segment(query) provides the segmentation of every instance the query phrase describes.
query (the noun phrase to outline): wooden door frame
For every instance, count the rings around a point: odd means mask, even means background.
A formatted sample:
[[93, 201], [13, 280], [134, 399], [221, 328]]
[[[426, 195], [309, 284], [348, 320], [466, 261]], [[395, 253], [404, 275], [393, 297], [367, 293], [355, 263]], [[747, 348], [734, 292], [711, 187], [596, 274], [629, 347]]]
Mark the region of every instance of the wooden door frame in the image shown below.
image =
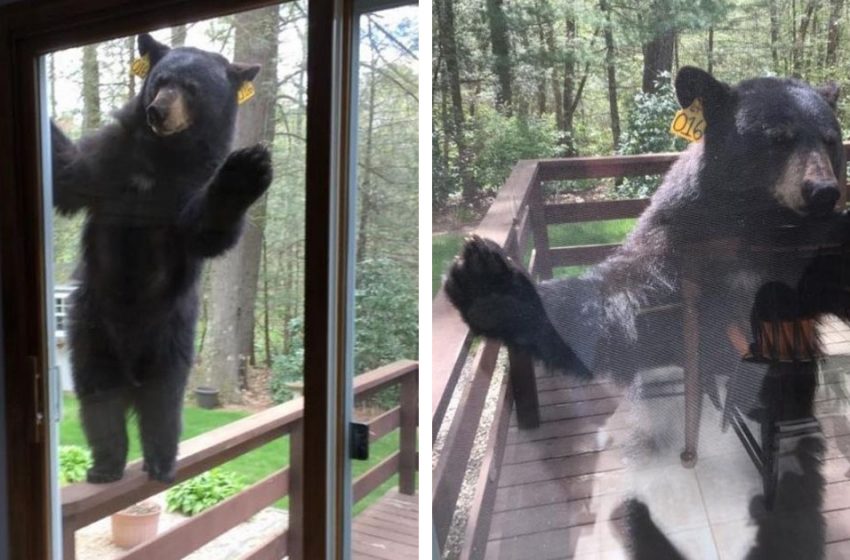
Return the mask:
[[[42, 125], [38, 108], [37, 57], [48, 52], [277, 3], [267, 0], [148, 0], [142, 3], [125, 0], [38, 0], [0, 6], [0, 141], [0, 296], [5, 401], [7, 476], [8, 489], [10, 557], [43, 560], [58, 557], [59, 550], [51, 550], [50, 464], [49, 443], [44, 423], [36, 429], [36, 415], [45, 413], [48, 379], [44, 373], [48, 364], [43, 206], [39, 133]], [[297, 531], [290, 537], [304, 558], [342, 558], [336, 497], [341, 439], [347, 430], [332, 413], [339, 405], [339, 337], [338, 308], [340, 283], [332, 233], [337, 226], [339, 197], [346, 192], [339, 169], [345, 142], [339, 131], [345, 130], [342, 98], [347, 61], [341, 41], [350, 19], [352, 0], [308, 0], [308, 75], [305, 275], [305, 370], [311, 378], [305, 385], [304, 489], [310, 488], [301, 513], [292, 511]]]

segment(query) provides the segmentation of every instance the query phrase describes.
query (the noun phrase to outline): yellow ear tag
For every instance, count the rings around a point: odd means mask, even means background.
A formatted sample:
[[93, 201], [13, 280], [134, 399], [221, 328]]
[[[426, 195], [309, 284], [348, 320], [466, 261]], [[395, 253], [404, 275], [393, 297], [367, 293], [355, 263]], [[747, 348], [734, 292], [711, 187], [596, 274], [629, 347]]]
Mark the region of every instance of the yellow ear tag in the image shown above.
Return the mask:
[[701, 100], [697, 97], [690, 106], [677, 112], [670, 126], [670, 132], [691, 142], [700, 141], [702, 138], [706, 128], [706, 122], [703, 115], [703, 109]]
[[244, 81], [241, 86], [237, 93], [237, 98], [238, 104], [242, 104], [252, 98], [255, 94], [255, 89], [251, 81]]
[[131, 70], [133, 74], [143, 79], [149, 72], [150, 68], [150, 60], [148, 55], [145, 55], [140, 58], [134, 59], [131, 65]]

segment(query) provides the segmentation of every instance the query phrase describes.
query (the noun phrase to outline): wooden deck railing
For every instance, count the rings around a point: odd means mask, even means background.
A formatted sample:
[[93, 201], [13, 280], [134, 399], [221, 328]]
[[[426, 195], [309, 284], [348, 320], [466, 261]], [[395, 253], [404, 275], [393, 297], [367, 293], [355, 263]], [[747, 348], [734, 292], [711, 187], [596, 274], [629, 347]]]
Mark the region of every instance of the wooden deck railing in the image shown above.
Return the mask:
[[[280, 559], [287, 555], [293, 560], [300, 559], [297, 543], [300, 539], [305, 490], [302, 485], [303, 429], [303, 398], [298, 398], [226, 425], [181, 443], [177, 466], [177, 483], [197, 475], [285, 435], [290, 437], [289, 466], [274, 473], [214, 507], [194, 516], [123, 554], [120, 560], [168, 560], [182, 558], [285, 496], [289, 495], [289, 527], [270, 537], [255, 549], [244, 554], [240, 560]], [[369, 421], [370, 440], [375, 441], [399, 427], [399, 449], [353, 482], [353, 500], [359, 501], [397, 472], [399, 476], [399, 492], [412, 495], [415, 491], [418, 376], [418, 363], [410, 361], [400, 361], [357, 376], [354, 381], [354, 395], [358, 401], [392, 385], [400, 385], [400, 404]], [[166, 489], [168, 485], [149, 481], [141, 469], [141, 460], [129, 465], [122, 480], [107, 485], [77, 484], [62, 488], [63, 546], [65, 560], [75, 559], [75, 532], [80, 528]]]
[[[617, 244], [562, 247], [551, 247], [548, 232], [549, 225], [630, 218], [638, 217], [648, 205], [648, 199], [562, 204], [545, 203], [541, 184], [547, 181], [656, 175], [665, 173], [679, 155], [674, 153], [632, 156], [590, 157], [519, 161], [474, 233], [497, 242], [518, 263], [529, 262], [528, 270], [537, 280], [550, 279], [556, 267], [593, 264], [603, 260], [617, 248]], [[441, 289], [434, 300], [432, 310], [432, 433], [436, 436], [446, 421], [444, 442], [433, 473], [433, 519], [438, 547], [444, 548], [469, 464], [475, 437], [479, 427], [500, 347], [499, 343], [487, 340], [478, 347], [472, 359], [472, 372], [468, 383], [458, 387], [460, 374], [469, 358], [471, 337], [468, 329]], [[529, 357], [510, 352], [508, 373], [499, 389], [499, 398], [489, 432], [486, 451], [479, 473], [462, 543], [461, 559], [480, 558], [484, 553], [510, 414], [515, 406], [519, 428], [533, 428], [539, 424], [536, 382]], [[446, 410], [456, 391], [461, 391], [453, 418], [446, 418]], [[845, 144], [845, 152], [850, 158], [850, 144]]]

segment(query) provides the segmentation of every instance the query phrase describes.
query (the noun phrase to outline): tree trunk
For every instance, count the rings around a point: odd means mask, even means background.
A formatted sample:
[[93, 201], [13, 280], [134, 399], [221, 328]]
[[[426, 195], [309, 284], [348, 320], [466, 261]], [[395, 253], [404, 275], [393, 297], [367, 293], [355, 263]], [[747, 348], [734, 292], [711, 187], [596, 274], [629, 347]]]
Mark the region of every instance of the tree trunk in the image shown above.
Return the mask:
[[83, 47], [83, 55], [82, 74], [83, 84], [82, 88], [83, 106], [83, 118], [82, 129], [84, 133], [97, 129], [101, 123], [100, 94], [100, 79], [98, 59], [97, 46], [92, 44]]
[[[254, 361], [255, 310], [266, 208], [266, 196], [252, 206], [248, 213], [244, 230], [238, 244], [224, 256], [211, 262], [211, 282], [209, 308], [209, 340], [203, 360], [202, 381], [219, 389], [223, 402], [236, 403], [240, 400], [239, 387], [244, 385], [246, 366]], [[234, 148], [248, 147], [259, 142], [272, 145], [274, 140], [276, 81], [278, 10], [277, 5], [239, 14], [234, 17], [235, 37], [234, 60], [261, 63], [263, 67], [255, 82], [256, 96], [239, 108]]]
[[[136, 39], [133, 35], [126, 38], [124, 43], [125, 61], [126, 68], [130, 68], [136, 56]], [[128, 71], [126, 72], [127, 80], [127, 85], [128, 101], [136, 96], [136, 75], [132, 72]]]
[[477, 198], [477, 190], [471, 174], [471, 157], [464, 136], [464, 122], [463, 103], [461, 94], [457, 45], [455, 34], [453, 0], [435, 0], [434, 4], [437, 12], [439, 32], [439, 40], [438, 44], [447, 77], [452, 104], [452, 134], [458, 154], [458, 166], [461, 177], [463, 200], [468, 204], [473, 204]]
[[609, 109], [612, 135], [613, 149], [615, 152], [619, 148], [621, 131], [618, 103], [616, 68], [615, 64], [616, 60], [616, 51], [611, 24], [611, 15], [607, 0], [600, 0], [600, 9], [605, 15], [606, 20], [604, 30], [604, 36], [606, 48], [606, 67]]
[[549, 65], [547, 54], [546, 43], [545, 22], [542, 16], [542, 12], [538, 5], [537, 16], [538, 42], [538, 60], [537, 64], [540, 69], [538, 73], [537, 82], [537, 93], [538, 115], [542, 115], [546, 113], [547, 109], [547, 74], [546, 69]]
[[576, 71], [577, 67], [575, 41], [576, 43], [576, 22], [574, 17], [571, 13], [567, 18], [565, 24], [565, 48], [564, 81], [562, 100], [563, 100], [563, 123], [562, 130], [565, 144], [564, 149], [565, 155], [570, 156], [576, 154], [575, 143], [573, 136], [574, 112], [576, 105]]
[[714, 45], [714, 30], [713, 26], [709, 28], [708, 39], [707, 65], [707, 72], [712, 75], [713, 72]]
[[493, 60], [493, 71], [498, 80], [498, 86], [496, 94], [496, 107], [509, 114], [512, 101], [510, 51], [507, 21], [504, 11], [503, 0], [487, 0], [486, 4]]
[[769, 0], [770, 35], [770, 45], [773, 64], [773, 70], [777, 73], [779, 70], [779, 49], [778, 45], [779, 39], [779, 8], [778, 4], [779, 0]]
[[837, 60], [837, 53], [841, 29], [840, 22], [844, 7], [844, 0], [830, 0], [830, 8], [829, 25], [827, 35], [826, 55], [825, 59], [826, 65], [834, 65]]
[[180, 24], [182, 25], [175, 26], [171, 28], [171, 47], [181, 47], [185, 45], [186, 38], [187, 34], [187, 29], [186, 24]]
[[[548, 55], [548, 60], [552, 65], [552, 76], [551, 80], [552, 96], [552, 101], [557, 125], [559, 129], [563, 130], [564, 122], [563, 101], [560, 89], [561, 87], [561, 77], [560, 66], [555, 62], [558, 60], [554, 29], [554, 24], [551, 17], [543, 22], [545, 37], [546, 48]], [[547, 14], [551, 15], [551, 11], [549, 5], [548, 0], [543, 0], [540, 5], [541, 12], [544, 8]]]
[[798, 78], [802, 76], [803, 57], [808, 29], [812, 18], [813, 13], [817, 5], [819, 0], [810, 0], [807, 5], [804, 13], [801, 18], [798, 32], [796, 34], [792, 51], [792, 76]]
[[[358, 228], [356, 246], [356, 261], [358, 265], [364, 261], [367, 255], [367, 242], [373, 203], [372, 183], [373, 177], [372, 167], [373, 163], [373, 137], [374, 127], [376, 74], [375, 57], [372, 55], [368, 79], [368, 100], [364, 107], [367, 111], [367, 123], [363, 146], [363, 165], [362, 178], [358, 194], [359, 212], [357, 228]], [[377, 49], [372, 34], [372, 25], [370, 20], [368, 27], [368, 37], [373, 51]]]
[[[673, 56], [676, 34], [676, 30], [671, 28], [657, 32], [653, 38], [642, 46], [643, 58], [642, 92], [647, 93], [655, 93], [657, 89], [656, 83], [661, 73], [672, 71]], [[655, 17], [661, 18], [665, 16], [658, 7], [654, 6], [652, 13]]]

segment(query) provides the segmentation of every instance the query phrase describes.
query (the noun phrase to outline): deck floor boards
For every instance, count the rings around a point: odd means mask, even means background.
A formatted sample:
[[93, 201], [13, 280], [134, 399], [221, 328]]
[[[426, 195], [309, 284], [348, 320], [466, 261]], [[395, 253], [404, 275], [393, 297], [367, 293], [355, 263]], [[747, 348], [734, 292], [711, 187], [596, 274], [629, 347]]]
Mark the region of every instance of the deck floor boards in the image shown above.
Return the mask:
[[401, 494], [394, 490], [389, 492], [354, 518], [352, 525], [352, 557], [356, 560], [418, 560], [418, 497]]
[[[721, 430], [721, 415], [706, 397], [703, 402], [697, 467], [688, 470], [681, 466], [678, 455], [683, 446], [683, 387], [681, 371], [672, 367], [652, 378], [652, 388], [638, 398], [609, 382], [590, 383], [538, 370], [541, 426], [532, 430], [519, 430], [512, 416], [501, 461], [485, 558], [499, 560], [524, 559], [592, 559], [665, 558], [677, 551], [685, 559], [739, 560], [748, 557], [809, 558], [813, 549], [829, 560], [850, 558], [850, 367], [850, 328], [840, 323], [827, 325], [827, 347], [832, 355], [824, 367], [814, 406], [823, 430], [823, 449], [816, 466], [813, 455], [798, 455], [792, 447], [783, 460], [776, 508], [771, 513], [763, 509], [761, 478], [732, 429]], [[643, 506], [628, 498], [637, 498]]]

